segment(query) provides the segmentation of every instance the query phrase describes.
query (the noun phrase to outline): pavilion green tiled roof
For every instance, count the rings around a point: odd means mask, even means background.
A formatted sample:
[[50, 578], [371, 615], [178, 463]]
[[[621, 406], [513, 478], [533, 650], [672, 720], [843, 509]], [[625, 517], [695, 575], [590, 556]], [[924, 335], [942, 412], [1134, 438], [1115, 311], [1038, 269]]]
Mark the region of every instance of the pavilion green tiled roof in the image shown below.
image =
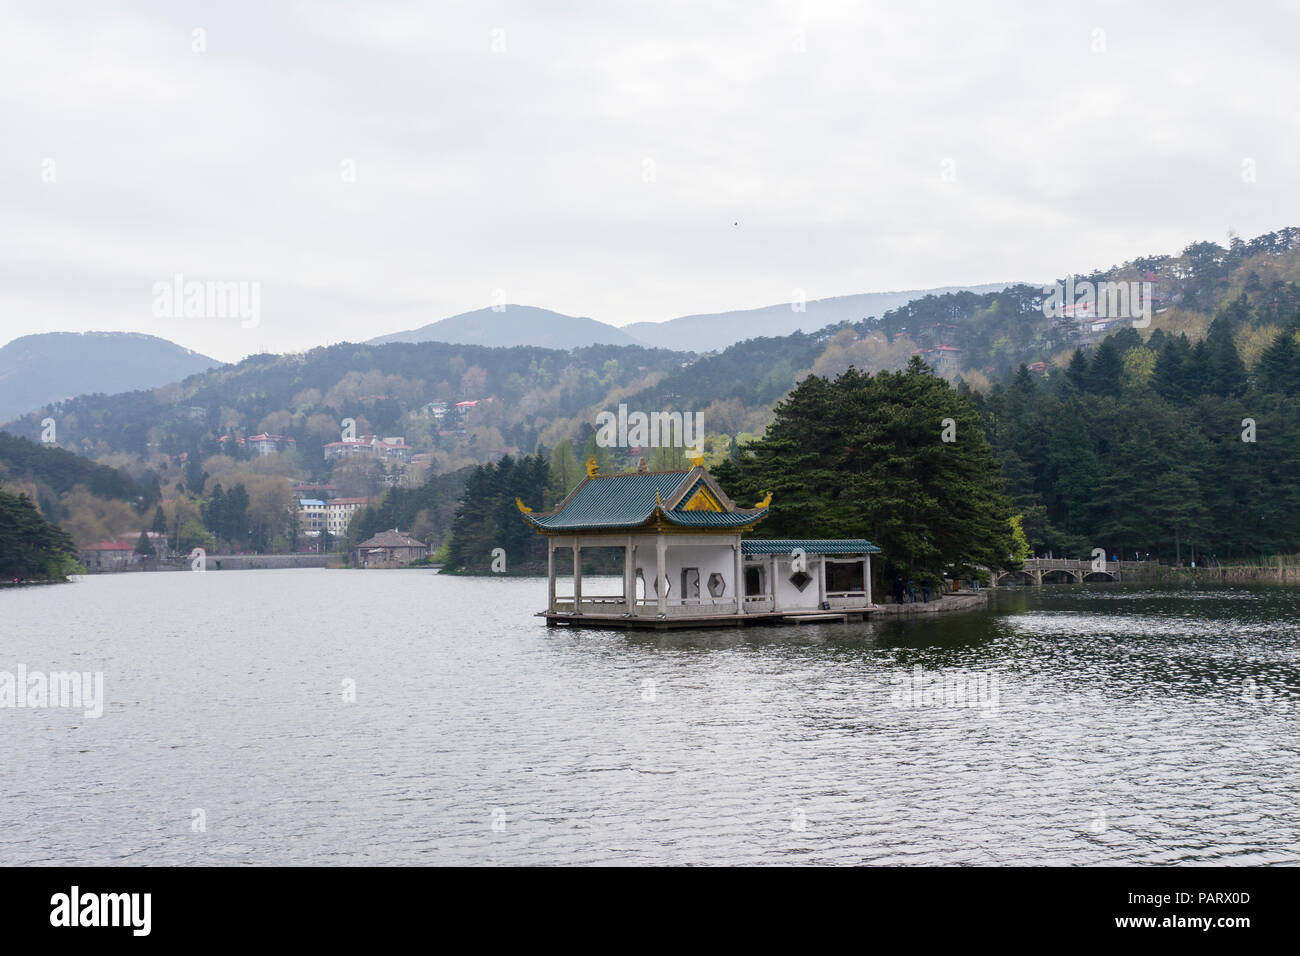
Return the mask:
[[741, 552], [746, 555], [789, 554], [799, 548], [806, 554], [871, 554], [880, 553], [881, 549], [865, 539], [755, 539], [741, 541]]
[[694, 492], [706, 472], [701, 466], [685, 471], [663, 472], [640, 472], [589, 477], [550, 513], [524, 513], [524, 519], [540, 530], [549, 532], [629, 529], [643, 526], [658, 513], [667, 523], [684, 528], [705, 529], [728, 529], [748, 527], [766, 516], [767, 508], [735, 509], [724, 512], [682, 510], [689, 497], [680, 493], [689, 481], [689, 491]]

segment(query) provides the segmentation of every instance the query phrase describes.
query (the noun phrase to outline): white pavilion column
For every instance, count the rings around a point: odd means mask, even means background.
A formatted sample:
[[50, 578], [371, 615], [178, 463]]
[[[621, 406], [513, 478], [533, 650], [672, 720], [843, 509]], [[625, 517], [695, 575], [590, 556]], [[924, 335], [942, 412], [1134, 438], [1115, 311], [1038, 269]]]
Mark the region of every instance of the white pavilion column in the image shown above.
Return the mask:
[[666, 554], [666, 543], [664, 535], [660, 531], [656, 539], [656, 574], [657, 608], [659, 614], [663, 616], [666, 612], [666, 598], [667, 584], [665, 572]]
[[733, 590], [737, 604], [737, 614], [743, 614], [744, 608], [743, 554], [742, 553], [740, 536], [738, 535], [733, 545], [734, 555], [734, 569]]
[[872, 605], [871, 557], [869, 553], [865, 556], [864, 565], [864, 587], [866, 598], [866, 605]]
[[819, 562], [818, 599], [818, 603], [819, 609], [826, 601], [826, 556], [822, 555]]
[[546, 540], [547, 544], [548, 593], [548, 602], [547, 611], [554, 614], [555, 608], [556, 578], [555, 573], [555, 552], [553, 540], [548, 536]]
[[635, 551], [630, 534], [625, 542], [624, 571], [623, 578], [624, 596], [626, 611], [630, 614], [635, 614], [636, 591], [635, 586]]
[[575, 535], [572, 547], [573, 561], [574, 614], [581, 614], [582, 578], [579, 538]]
[[769, 558], [769, 564], [768, 587], [772, 601], [772, 611], [777, 610], [777, 588], [776, 577], [778, 564], [776, 555], [772, 554]]

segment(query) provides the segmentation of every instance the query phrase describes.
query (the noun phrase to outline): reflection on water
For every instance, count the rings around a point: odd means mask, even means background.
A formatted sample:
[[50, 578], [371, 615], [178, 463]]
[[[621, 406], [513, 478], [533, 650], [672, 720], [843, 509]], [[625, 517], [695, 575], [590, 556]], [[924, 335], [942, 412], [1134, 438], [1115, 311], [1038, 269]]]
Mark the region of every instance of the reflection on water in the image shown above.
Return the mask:
[[1119, 586], [1026, 589], [995, 593], [989, 612], [863, 624], [653, 632], [547, 629], [532, 615], [544, 601], [545, 581], [447, 578], [427, 572], [302, 571], [96, 576], [75, 585], [0, 593], [0, 668], [103, 670], [108, 703], [100, 720], [59, 709], [0, 709], [0, 863], [925, 863], [1293, 863], [1300, 860], [1297, 657], [1300, 653], [1300, 592], [1279, 589], [1159, 590]]

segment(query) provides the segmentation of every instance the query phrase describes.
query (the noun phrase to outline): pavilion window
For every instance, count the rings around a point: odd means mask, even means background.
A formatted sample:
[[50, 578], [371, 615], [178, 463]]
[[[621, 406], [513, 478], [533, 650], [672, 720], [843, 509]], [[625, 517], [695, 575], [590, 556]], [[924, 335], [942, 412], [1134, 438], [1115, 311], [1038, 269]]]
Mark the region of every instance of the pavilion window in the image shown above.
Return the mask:
[[725, 580], [722, 574], [714, 572], [709, 575], [707, 588], [710, 594], [713, 598], [718, 598], [724, 595], [726, 590]]
[[763, 596], [767, 593], [763, 581], [763, 569], [759, 566], [750, 566], [745, 569], [745, 592], [746, 596]]
[[700, 580], [698, 568], [683, 568], [681, 573], [682, 585], [682, 600], [700, 600]]
[[860, 561], [855, 561], [851, 563], [837, 562], [828, 562], [826, 566], [827, 580], [827, 591], [842, 592], [861, 591], [865, 590], [864, 577], [864, 563]]

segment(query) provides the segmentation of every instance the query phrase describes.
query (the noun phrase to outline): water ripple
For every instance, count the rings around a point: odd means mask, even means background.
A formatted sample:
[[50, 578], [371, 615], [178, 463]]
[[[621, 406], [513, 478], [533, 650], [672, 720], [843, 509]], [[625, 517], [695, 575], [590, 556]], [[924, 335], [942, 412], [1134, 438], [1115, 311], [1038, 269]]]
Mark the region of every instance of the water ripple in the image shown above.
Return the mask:
[[1280, 864], [1300, 862], [1300, 760], [1300, 594], [1266, 589], [1043, 588], [997, 595], [991, 612], [884, 624], [651, 633], [547, 630], [534, 617], [544, 581], [447, 579], [426, 572], [259, 571], [90, 577], [72, 586], [0, 593], [0, 670], [103, 670], [108, 704], [99, 720], [68, 710], [0, 710], [0, 864], [855, 864]]

